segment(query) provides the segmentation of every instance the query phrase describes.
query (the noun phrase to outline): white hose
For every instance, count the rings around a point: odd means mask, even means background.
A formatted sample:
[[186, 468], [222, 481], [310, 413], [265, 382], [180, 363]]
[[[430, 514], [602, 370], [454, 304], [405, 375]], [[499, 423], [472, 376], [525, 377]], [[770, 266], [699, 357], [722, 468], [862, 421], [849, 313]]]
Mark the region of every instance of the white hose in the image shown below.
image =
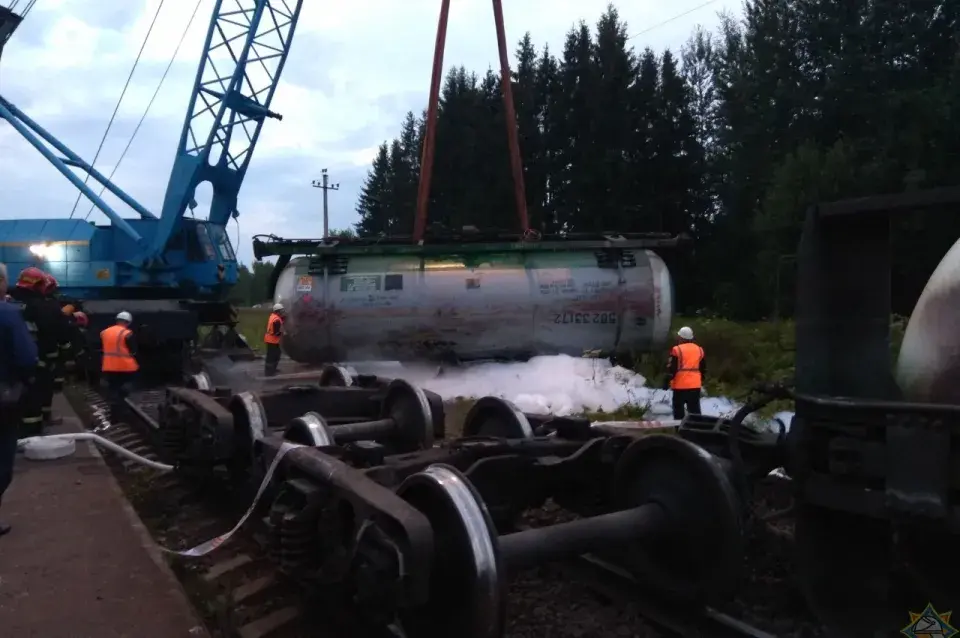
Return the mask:
[[172, 465], [157, 462], [139, 455], [97, 434], [88, 432], [29, 437], [17, 441], [18, 449], [23, 449], [29, 446], [31, 441], [48, 440], [87, 441], [92, 442], [119, 455], [156, 470], [166, 472], [174, 470]]
[[[301, 445], [288, 442], [283, 442], [267, 470], [250, 507], [231, 530], [186, 550], [176, 550], [157, 545], [162, 551], [184, 557], [193, 558], [200, 557], [210, 553], [222, 545], [235, 535], [252, 514], [270, 482], [283, 457], [291, 451]], [[176, 469], [171, 465], [157, 462], [139, 455], [95, 433], [83, 432], [30, 437], [18, 440], [17, 445], [18, 449], [28, 448], [32, 442], [49, 441], [88, 441], [129, 459], [159, 471], [168, 472]]]

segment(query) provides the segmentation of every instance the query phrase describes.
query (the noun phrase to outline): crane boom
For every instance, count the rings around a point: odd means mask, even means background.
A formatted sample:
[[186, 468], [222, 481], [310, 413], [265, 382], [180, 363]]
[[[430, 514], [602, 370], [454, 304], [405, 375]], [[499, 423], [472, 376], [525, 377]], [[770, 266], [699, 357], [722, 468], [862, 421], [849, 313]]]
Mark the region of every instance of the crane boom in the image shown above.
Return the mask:
[[[0, 95], [0, 118], [7, 121], [111, 220], [112, 226], [78, 227], [73, 220], [18, 220], [0, 221], [0, 237], [24, 236], [0, 251], [7, 262], [17, 265], [40, 257], [57, 274], [68, 272], [77, 296], [124, 299], [126, 288], [148, 288], [138, 298], [159, 294], [166, 298], [188, 293], [193, 297], [223, 299], [237, 277], [236, 257], [224, 230], [229, 219], [237, 216], [238, 194], [266, 118], [283, 118], [269, 109], [289, 53], [303, 0], [215, 0], [160, 215], [156, 216]], [[141, 216], [136, 222], [123, 218], [71, 170], [72, 166], [86, 173]], [[185, 212], [195, 206], [195, 191], [202, 182], [210, 182], [213, 193], [208, 220], [184, 220]], [[24, 18], [0, 6], [0, 50]], [[49, 248], [65, 242], [88, 246], [77, 254]], [[193, 291], [178, 294], [180, 287]]]
[[[303, 0], [232, 0], [230, 9], [225, 9], [223, 0], [217, 0], [204, 48], [165, 196], [158, 230], [153, 236], [150, 257], [161, 257], [180, 220], [192, 203], [197, 186], [204, 181], [210, 182], [214, 192], [208, 220], [213, 224], [223, 227], [237, 212], [238, 194], [265, 118], [283, 119], [269, 108], [287, 58]], [[220, 51], [230, 57], [230, 69], [222, 72], [223, 62], [213, 60]], [[257, 74], [263, 79], [256, 83]]]

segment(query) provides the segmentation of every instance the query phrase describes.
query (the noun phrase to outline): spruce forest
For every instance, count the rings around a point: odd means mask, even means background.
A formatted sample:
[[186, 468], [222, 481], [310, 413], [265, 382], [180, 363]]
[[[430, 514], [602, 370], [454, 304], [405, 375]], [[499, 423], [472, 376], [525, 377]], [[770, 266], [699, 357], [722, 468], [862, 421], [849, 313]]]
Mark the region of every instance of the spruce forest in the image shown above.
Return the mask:
[[[747, 0], [742, 16], [724, 16], [716, 33], [697, 28], [679, 50], [653, 51], [631, 35], [645, 25], [626, 25], [611, 5], [593, 27], [583, 22], [569, 30], [562, 52], [537, 46], [528, 33], [517, 44], [513, 87], [531, 226], [544, 233], [591, 231], [688, 233], [694, 240], [690, 248], [665, 255], [675, 278], [678, 312], [750, 321], [790, 312], [792, 263], [806, 206], [814, 202], [960, 184], [960, 2], [884, 0]], [[446, 225], [518, 230], [498, 70], [477, 71], [460, 67], [449, 69], [442, 86], [428, 222]], [[380, 146], [357, 205], [359, 236], [412, 232], [425, 116], [408, 113], [397, 138]], [[908, 315], [932, 270], [960, 232], [960, 210], [896, 217], [895, 312]]]

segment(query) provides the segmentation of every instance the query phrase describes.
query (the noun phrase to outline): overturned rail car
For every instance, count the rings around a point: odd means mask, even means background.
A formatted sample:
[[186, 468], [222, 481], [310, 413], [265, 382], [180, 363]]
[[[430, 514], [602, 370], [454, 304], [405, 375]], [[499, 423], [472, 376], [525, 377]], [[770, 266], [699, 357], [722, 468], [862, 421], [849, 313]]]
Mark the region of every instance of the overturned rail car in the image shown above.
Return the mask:
[[654, 249], [675, 247], [685, 239], [666, 235], [582, 235], [525, 240], [518, 236], [466, 234], [412, 244], [408, 238], [337, 239], [288, 241], [270, 237], [254, 239], [255, 256], [280, 255], [273, 281], [273, 301], [283, 303], [288, 311], [282, 348], [294, 361], [311, 364], [350, 360], [434, 360], [523, 359], [538, 355], [566, 354], [580, 356], [590, 350], [612, 355], [652, 351], [665, 345], [673, 315], [673, 285], [668, 267]]

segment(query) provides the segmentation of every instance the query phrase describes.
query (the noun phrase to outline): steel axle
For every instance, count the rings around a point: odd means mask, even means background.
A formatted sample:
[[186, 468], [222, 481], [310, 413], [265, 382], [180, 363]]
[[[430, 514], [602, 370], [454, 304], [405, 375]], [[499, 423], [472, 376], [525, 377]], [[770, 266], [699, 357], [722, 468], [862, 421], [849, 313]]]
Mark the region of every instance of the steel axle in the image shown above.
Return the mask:
[[368, 440], [388, 443], [399, 452], [405, 452], [432, 447], [434, 440], [434, 418], [429, 401], [423, 391], [402, 380], [394, 380], [388, 385], [381, 409], [382, 419], [329, 424], [319, 412], [311, 411], [291, 420], [283, 436], [292, 441], [316, 447], [322, 447]]
[[738, 503], [722, 462], [694, 444], [673, 436], [652, 435], [638, 439], [621, 454], [616, 466], [615, 493], [620, 511], [552, 526], [499, 536], [479, 492], [458, 469], [438, 463], [404, 480], [396, 493], [427, 516], [434, 533], [435, 550], [429, 604], [401, 612], [401, 621], [408, 636], [456, 635], [465, 638], [495, 638], [503, 635], [507, 572], [582, 553], [620, 550], [625, 553], [627, 566], [642, 580], [679, 598], [706, 598], [726, 593], [734, 585], [743, 555]]
[[507, 534], [499, 538], [500, 556], [506, 566], [512, 569], [521, 569], [618, 545], [635, 542], [658, 534], [668, 529], [669, 521], [667, 512], [658, 504], [650, 503], [635, 508], [583, 519]]

